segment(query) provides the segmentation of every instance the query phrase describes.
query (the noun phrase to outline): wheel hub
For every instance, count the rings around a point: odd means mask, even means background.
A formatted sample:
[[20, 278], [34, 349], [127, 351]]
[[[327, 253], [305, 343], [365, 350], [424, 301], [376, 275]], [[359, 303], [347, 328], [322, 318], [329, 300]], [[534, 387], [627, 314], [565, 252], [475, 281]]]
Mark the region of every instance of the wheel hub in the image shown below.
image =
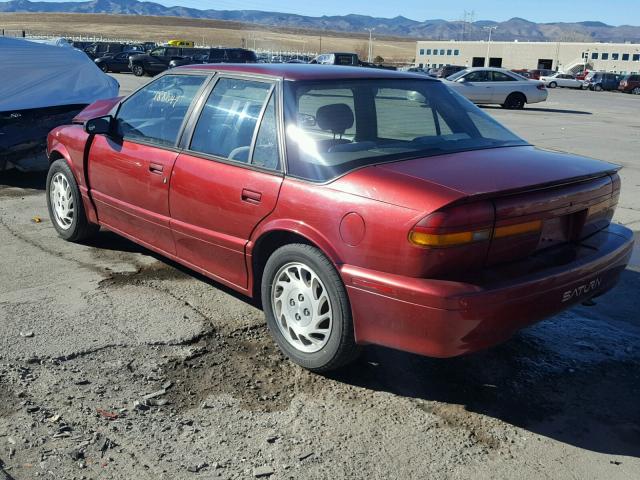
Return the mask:
[[50, 200], [54, 219], [59, 227], [65, 230], [69, 229], [73, 223], [75, 205], [74, 204], [71, 186], [65, 175], [59, 172], [52, 177], [50, 187]]
[[312, 268], [300, 262], [293, 262], [285, 265], [278, 270], [273, 283], [271, 295], [272, 308], [280, 332], [288, 343], [300, 351], [307, 353], [313, 353], [322, 349], [329, 340], [332, 326], [332, 310], [328, 292], [324, 284]]

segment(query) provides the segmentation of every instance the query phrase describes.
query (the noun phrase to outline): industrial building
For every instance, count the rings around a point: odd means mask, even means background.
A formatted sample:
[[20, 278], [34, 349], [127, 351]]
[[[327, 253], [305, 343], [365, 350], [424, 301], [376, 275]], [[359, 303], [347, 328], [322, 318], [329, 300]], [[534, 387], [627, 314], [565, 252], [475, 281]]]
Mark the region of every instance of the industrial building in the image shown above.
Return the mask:
[[448, 65], [457, 65], [473, 67], [484, 66], [500, 67], [510, 69], [532, 69], [545, 68], [571, 73], [576, 73], [585, 67], [591, 70], [604, 71], [623, 74], [640, 72], [640, 44], [624, 43], [523, 42], [517, 41], [510, 42], [498, 41], [417, 41], [415, 66], [427, 68]]

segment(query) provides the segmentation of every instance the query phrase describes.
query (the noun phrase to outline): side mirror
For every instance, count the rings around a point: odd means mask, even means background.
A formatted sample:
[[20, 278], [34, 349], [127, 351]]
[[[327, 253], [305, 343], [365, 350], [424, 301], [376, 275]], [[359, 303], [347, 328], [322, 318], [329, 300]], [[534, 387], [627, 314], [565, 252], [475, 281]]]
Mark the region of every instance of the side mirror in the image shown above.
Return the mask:
[[459, 83], [463, 83], [467, 82], [467, 81], [466, 77], [462, 77], [456, 81]]
[[92, 135], [97, 134], [104, 134], [109, 135], [113, 133], [114, 129], [114, 118], [110, 115], [106, 115], [108, 116], [99, 117], [87, 120], [84, 125], [85, 132]]

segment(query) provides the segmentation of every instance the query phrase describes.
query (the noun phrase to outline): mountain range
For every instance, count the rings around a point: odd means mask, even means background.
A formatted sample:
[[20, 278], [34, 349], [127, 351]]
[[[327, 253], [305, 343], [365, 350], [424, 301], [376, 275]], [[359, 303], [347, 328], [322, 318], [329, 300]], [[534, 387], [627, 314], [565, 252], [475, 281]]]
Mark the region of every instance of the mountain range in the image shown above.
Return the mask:
[[561, 41], [640, 42], [640, 27], [631, 25], [613, 26], [597, 21], [588, 21], [572, 23], [536, 23], [517, 17], [503, 22], [484, 20], [472, 22], [450, 21], [439, 19], [420, 21], [400, 16], [393, 18], [381, 18], [356, 14], [314, 17], [295, 14], [252, 10], [202, 10], [178, 6], [168, 7], [153, 2], [133, 0], [93, 0], [78, 2], [50, 2], [22, 0], [12, 0], [0, 3], [0, 13], [16, 12], [117, 14], [124, 15], [167, 16], [234, 21], [272, 27], [282, 27], [315, 30], [322, 30], [362, 34], [365, 29], [375, 28], [375, 35], [441, 40], [484, 40], [487, 34], [483, 27], [498, 26], [491, 37], [496, 40], [513, 41]]

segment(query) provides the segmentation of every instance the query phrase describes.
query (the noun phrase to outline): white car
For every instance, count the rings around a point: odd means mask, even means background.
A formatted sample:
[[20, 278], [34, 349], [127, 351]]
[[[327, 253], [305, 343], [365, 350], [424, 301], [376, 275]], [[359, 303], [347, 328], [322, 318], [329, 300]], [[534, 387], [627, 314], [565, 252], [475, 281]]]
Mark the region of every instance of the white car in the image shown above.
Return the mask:
[[528, 103], [536, 103], [545, 101], [549, 93], [542, 81], [528, 79], [517, 74], [501, 68], [487, 68], [479, 67], [466, 69], [452, 75], [445, 80], [446, 85], [476, 104], [500, 104], [503, 108], [516, 109], [522, 109]]
[[570, 88], [574, 88], [581, 89], [583, 82], [580, 80], [578, 80], [572, 75], [559, 72], [549, 76], [541, 76], [540, 81], [544, 82], [547, 87], [551, 88], [562, 87]]

